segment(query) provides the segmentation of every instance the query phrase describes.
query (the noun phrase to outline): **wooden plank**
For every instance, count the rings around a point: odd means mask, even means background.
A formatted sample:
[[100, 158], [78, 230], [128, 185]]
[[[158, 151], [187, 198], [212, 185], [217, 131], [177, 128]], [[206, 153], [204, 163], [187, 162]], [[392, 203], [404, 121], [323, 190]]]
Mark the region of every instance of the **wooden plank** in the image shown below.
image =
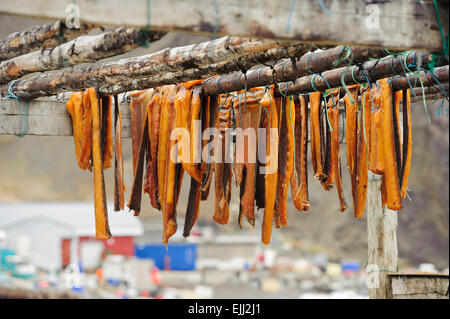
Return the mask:
[[369, 172], [369, 179], [366, 205], [367, 217], [368, 241], [368, 264], [366, 270], [370, 273], [369, 282], [369, 297], [372, 299], [392, 299], [392, 290], [390, 278], [388, 276], [388, 272], [396, 272], [398, 265], [397, 230], [398, 223], [397, 212], [382, 207], [381, 198], [381, 177]]
[[[218, 34], [298, 40], [317, 44], [332, 45], [342, 44], [395, 49], [423, 49], [431, 51], [442, 51], [442, 44], [439, 29], [432, 1], [398, 0], [369, 1], [351, 0], [342, 1], [336, 0], [324, 0], [326, 11], [317, 0], [306, 0], [293, 2], [292, 0], [275, 1], [267, 0], [198, 0], [194, 1], [178, 0], [95, 0], [78, 0], [81, 21], [103, 25], [123, 25], [143, 28], [149, 24], [153, 30], [172, 31], [172, 30], [213, 34], [216, 30]], [[1, 0], [0, 5], [0, 12], [10, 14], [57, 19], [67, 19], [66, 6], [72, 1], [48, 0]], [[440, 15], [444, 27], [448, 30], [448, 1], [439, 1]]]
[[[72, 127], [71, 118], [65, 107], [65, 101], [59, 101], [54, 98], [42, 98], [30, 102], [29, 108], [28, 125], [27, 135], [60, 136], [72, 136]], [[23, 111], [24, 104], [22, 101], [20, 113], [15, 100], [9, 99], [0, 99], [0, 134], [5, 134], [16, 135], [20, 133], [20, 121], [25, 119], [20, 115]], [[122, 127], [122, 137], [127, 138], [131, 137], [131, 122], [128, 103], [121, 103]]]
[[449, 299], [449, 275], [419, 274], [388, 274], [392, 282], [393, 299]]

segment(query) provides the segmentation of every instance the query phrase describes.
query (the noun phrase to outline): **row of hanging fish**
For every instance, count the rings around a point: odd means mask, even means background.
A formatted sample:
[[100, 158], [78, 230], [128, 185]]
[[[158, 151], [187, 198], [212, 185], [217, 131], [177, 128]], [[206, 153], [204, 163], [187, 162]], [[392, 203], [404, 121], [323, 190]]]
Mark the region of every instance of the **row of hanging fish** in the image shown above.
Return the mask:
[[[130, 106], [134, 179], [127, 207], [139, 216], [143, 191], [149, 195], [151, 205], [163, 213], [163, 243], [167, 245], [169, 239], [177, 230], [177, 205], [184, 175], [189, 175], [190, 185], [183, 234], [186, 238], [200, 215], [200, 202], [208, 199], [210, 188], [214, 186], [214, 220], [221, 225], [229, 223], [231, 191], [233, 182], [239, 189], [240, 204], [238, 222], [241, 227], [244, 219], [255, 226], [255, 211], [261, 210], [263, 214], [262, 231], [262, 242], [269, 245], [273, 224], [278, 228], [287, 225], [287, 203], [290, 189], [294, 206], [299, 212], [311, 209], [308, 194], [308, 142], [310, 146], [313, 175], [321, 184], [326, 192], [336, 188], [341, 212], [349, 208], [343, 193], [340, 135], [340, 120], [345, 120], [345, 132], [347, 167], [350, 174], [353, 212], [357, 219], [363, 216], [367, 193], [369, 171], [382, 176], [381, 195], [383, 205], [393, 210], [400, 210], [406, 193], [411, 161], [411, 118], [409, 90], [394, 92], [386, 78], [371, 86], [348, 86], [344, 97], [345, 113], [339, 113], [339, 89], [296, 96], [275, 96], [273, 87], [262, 87], [216, 96], [203, 96], [201, 80], [129, 93], [131, 99]], [[113, 157], [115, 161], [114, 210], [124, 210], [124, 191], [120, 107], [116, 96], [113, 121], [112, 97], [99, 97], [94, 89], [90, 88], [83, 92], [73, 94], [66, 106], [72, 117], [75, 148], [78, 165], [81, 169], [93, 170], [96, 229], [96, 238], [111, 238], [108, 224], [103, 170], [109, 168]], [[400, 123], [399, 101], [403, 101], [403, 135]], [[115, 134], [113, 143], [113, 125]]]

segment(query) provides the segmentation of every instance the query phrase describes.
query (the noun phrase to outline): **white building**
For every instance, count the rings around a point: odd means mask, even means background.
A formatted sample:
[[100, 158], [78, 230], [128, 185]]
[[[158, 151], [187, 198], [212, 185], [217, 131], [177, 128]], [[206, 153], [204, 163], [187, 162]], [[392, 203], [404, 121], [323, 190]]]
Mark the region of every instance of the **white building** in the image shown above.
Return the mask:
[[108, 220], [113, 238], [109, 240], [95, 240], [95, 227], [94, 204], [90, 203], [58, 202], [60, 203], [14, 203], [0, 204], [0, 231], [6, 233], [6, 246], [24, 257], [37, 266], [46, 269], [59, 269], [69, 263], [77, 263], [81, 257], [84, 266], [90, 265], [95, 266], [99, 261], [100, 255], [106, 250], [125, 250], [125, 255], [134, 254], [134, 237], [143, 235], [143, 226], [140, 220], [131, 213], [123, 211], [114, 213], [112, 206], [108, 205]]

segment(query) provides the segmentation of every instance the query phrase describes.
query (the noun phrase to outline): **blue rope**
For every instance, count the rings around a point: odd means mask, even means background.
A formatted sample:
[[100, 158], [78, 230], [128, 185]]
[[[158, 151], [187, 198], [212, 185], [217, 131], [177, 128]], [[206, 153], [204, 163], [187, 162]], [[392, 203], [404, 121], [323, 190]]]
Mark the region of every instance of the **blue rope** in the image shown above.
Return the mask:
[[[15, 100], [18, 108], [19, 114], [19, 134], [14, 134], [20, 138], [22, 138], [27, 134], [28, 130], [29, 104], [29, 100], [23, 100], [16, 95], [13, 91], [12, 87], [14, 83], [18, 81], [19, 80], [14, 80], [10, 82], [8, 89], [8, 94], [4, 96], [6, 98]], [[23, 114], [22, 112], [20, 100], [25, 102]]]
[[289, 33], [291, 28], [291, 21], [292, 17], [296, 2], [296, 0], [292, 0], [291, 6], [290, 9], [288, 16], [286, 28], [286, 33]]
[[331, 13], [326, 7], [323, 1], [324, 0], [318, 0], [319, 3], [322, 9], [326, 14], [330, 16], [331, 14]]

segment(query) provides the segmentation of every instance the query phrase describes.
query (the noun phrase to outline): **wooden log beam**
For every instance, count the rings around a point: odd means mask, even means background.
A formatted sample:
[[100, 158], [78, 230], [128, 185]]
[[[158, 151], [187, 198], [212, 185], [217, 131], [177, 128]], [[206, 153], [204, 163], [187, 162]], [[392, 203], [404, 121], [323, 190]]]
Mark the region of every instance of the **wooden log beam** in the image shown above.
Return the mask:
[[[79, 29], [68, 28], [61, 21], [57, 21], [52, 24], [36, 26], [24, 31], [14, 33], [5, 38], [0, 40], [0, 61], [10, 59], [36, 50], [55, 47], [60, 44], [73, 39], [81, 35], [86, 33], [92, 29], [95, 26], [91, 24], [81, 24]], [[1, 3], [2, 6], [5, 3]]]
[[343, 66], [350, 61], [350, 54], [353, 54], [353, 63], [360, 63], [373, 58], [380, 58], [387, 55], [386, 50], [367, 49], [356, 47], [347, 48], [344, 46], [337, 46], [337, 47], [325, 50], [320, 50], [303, 55], [300, 59], [290, 59], [284, 60], [271, 66], [264, 65], [256, 67], [248, 71], [245, 78], [242, 72], [236, 72], [222, 76], [219, 78], [216, 77], [205, 80], [203, 87], [204, 94], [209, 95], [215, 95], [228, 92], [238, 91], [242, 89], [268, 85], [277, 82], [282, 82], [295, 80], [312, 72], [317, 73]]
[[[280, 85], [279, 90], [286, 94], [298, 94], [314, 92], [315, 90], [324, 91], [330, 88], [342, 87], [341, 77], [344, 75], [344, 82], [348, 85], [358, 83], [366, 83], [366, 75], [372, 82], [382, 78], [390, 77], [403, 73], [405, 60], [408, 66], [414, 63], [418, 65], [425, 65], [432, 58], [430, 54], [426, 53], [420, 55], [413, 51], [404, 59], [389, 58], [378, 61], [368, 61], [360, 66], [355, 66], [339, 68], [324, 72], [320, 75], [311, 75], [300, 78], [293, 82], [285, 82]], [[442, 76], [442, 82], [448, 82], [448, 64], [446, 73], [444, 67], [435, 68], [435, 72]], [[430, 76], [428, 74], [423, 80], [428, 80]], [[416, 69], [411, 67], [410, 69]]]
[[[291, 0], [276, 1], [264, 0], [216, 0], [198, 0], [194, 1], [178, 0], [131, 0], [127, 1], [117, 0], [77, 0], [81, 21], [103, 25], [123, 25], [142, 28], [149, 24], [153, 30], [198, 32], [213, 34], [243, 36], [298, 40], [313, 43], [333, 46], [341, 44], [405, 50], [410, 49], [423, 49], [431, 51], [442, 51], [442, 45], [439, 29], [432, 1], [398, 0], [370, 1], [350, 0], [343, 1], [333, 0], [325, 0], [326, 11], [317, 0], [308, 0], [296, 1], [294, 7]], [[46, 18], [65, 19], [67, 15], [65, 11], [68, 1], [49, 0], [1, 0], [0, 5], [0, 12], [4, 13]], [[448, 1], [439, 1], [440, 14], [444, 28], [448, 29]]]
[[30, 73], [60, 69], [86, 62], [93, 62], [99, 59], [113, 56], [127, 52], [148, 41], [149, 42], [158, 40], [166, 33], [160, 32], [152, 32], [130, 28], [120, 27], [118, 29], [93, 36], [82, 36], [53, 48], [44, 49], [23, 55], [4, 61], [0, 63], [0, 84], [6, 83]]
[[372, 299], [392, 299], [392, 287], [388, 272], [398, 272], [398, 258], [397, 235], [398, 219], [397, 212], [382, 207], [380, 186], [381, 188], [381, 177], [369, 172], [369, 178], [367, 198], [367, 208], [368, 252], [368, 260], [366, 270], [369, 274], [368, 289], [369, 287], [369, 297]]
[[[12, 83], [11, 88], [16, 95], [23, 99], [31, 99], [42, 96], [47, 96], [69, 91], [77, 91], [89, 87], [99, 87], [110, 86], [123, 82], [130, 84], [131, 79], [145, 79], [140, 82], [140, 86], [134, 88], [130, 85], [126, 87], [122, 85], [119, 90], [100, 91], [105, 94], [115, 94], [129, 91], [133, 89], [142, 89], [164, 84], [175, 83], [196, 79], [204, 78], [223, 73], [227, 73], [240, 69], [248, 69], [256, 64], [278, 58], [301, 55], [311, 49], [310, 45], [282, 42], [270, 40], [259, 40], [235, 37], [224, 37], [215, 40], [172, 49], [168, 48], [152, 54], [84, 67], [74, 67], [51, 73], [39, 75]], [[5, 85], [0, 90], [3, 95], [7, 94], [9, 85]]]
[[[31, 101], [29, 107], [27, 135], [52, 136], [70, 136], [73, 134], [72, 129], [72, 124], [70, 115], [65, 106], [67, 101], [63, 100], [58, 100], [53, 97], [51, 98], [41, 98]], [[20, 128], [20, 120], [24, 124], [23, 108], [20, 112], [14, 99], [4, 99], [0, 98], [0, 134], [17, 135], [21, 133]], [[131, 121], [129, 109], [129, 104], [121, 103], [122, 129], [122, 138], [131, 138]]]

